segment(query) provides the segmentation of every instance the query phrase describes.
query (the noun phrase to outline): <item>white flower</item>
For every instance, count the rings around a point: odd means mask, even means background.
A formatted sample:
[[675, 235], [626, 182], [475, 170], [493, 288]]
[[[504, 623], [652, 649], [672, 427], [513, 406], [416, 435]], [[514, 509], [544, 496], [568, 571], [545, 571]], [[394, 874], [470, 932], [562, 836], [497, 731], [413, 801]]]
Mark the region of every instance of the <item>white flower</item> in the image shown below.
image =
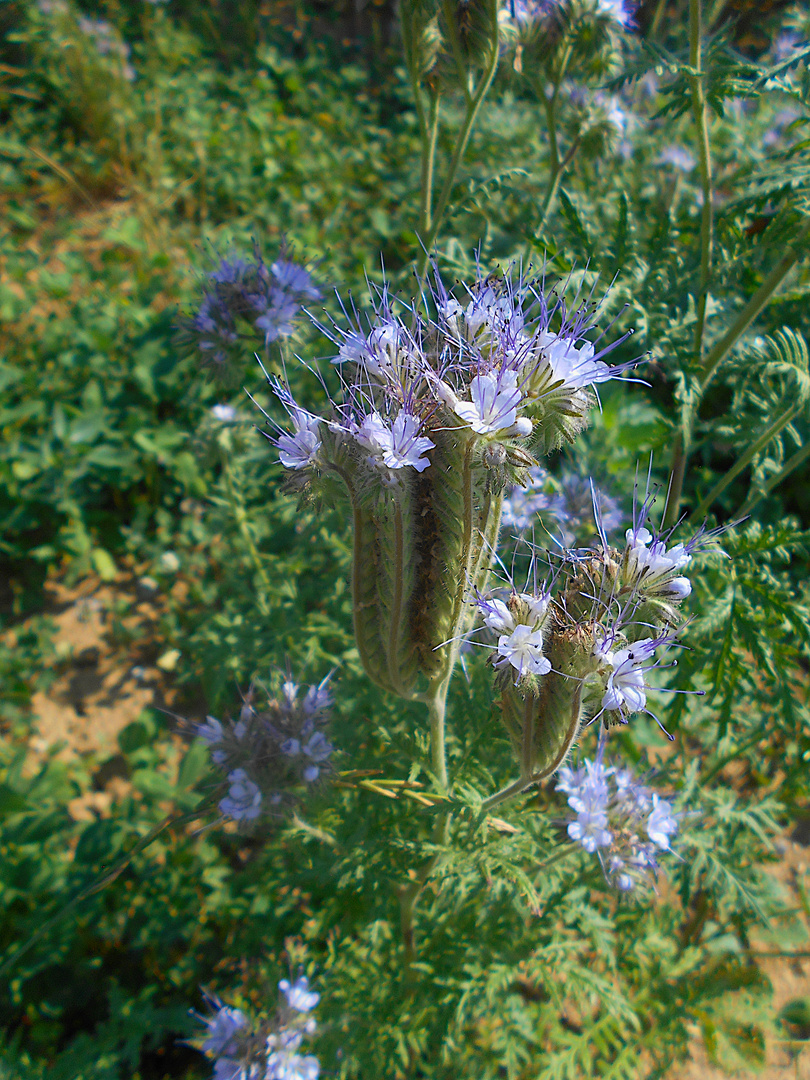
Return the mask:
[[379, 463], [391, 469], [399, 469], [410, 465], [421, 473], [430, 465], [430, 460], [422, 455], [428, 450], [433, 448], [435, 444], [427, 437], [419, 436], [420, 420], [403, 409], [399, 412], [390, 429], [379, 413], [375, 412], [365, 417], [355, 435], [356, 440], [370, 451], [374, 457], [379, 458]]
[[542, 632], [524, 624], [518, 624], [510, 635], [503, 634], [498, 640], [498, 654], [522, 675], [524, 671], [543, 676], [551, 670], [551, 663], [542, 653]]
[[[654, 540], [651, 533], [645, 528], [626, 530], [627, 550], [626, 554], [628, 573], [641, 581], [644, 587], [665, 576], [683, 569], [691, 560], [691, 556], [681, 542], [668, 550], [663, 540]], [[691, 592], [691, 585], [686, 578], [677, 578], [678, 583], [673, 590], [677, 596], [679, 589], [685, 597]], [[675, 581], [667, 582], [667, 590], [673, 585]]]
[[532, 594], [520, 593], [517, 598], [528, 607], [530, 618], [536, 623], [543, 619], [547, 611], [550, 598], [550, 594], [543, 594], [536, 596]]
[[471, 402], [459, 401], [454, 406], [455, 411], [476, 433], [485, 434], [496, 432], [515, 425], [517, 418], [517, 408], [521, 400], [521, 393], [516, 384], [518, 378], [514, 372], [490, 372], [483, 375], [474, 376], [470, 384]]
[[610, 366], [594, 359], [594, 346], [585, 340], [577, 350], [574, 337], [561, 338], [557, 335], [547, 331], [539, 334], [538, 343], [552, 371], [555, 382], [560, 380], [567, 389], [579, 389], [609, 380], [612, 376]]
[[494, 598], [489, 600], [483, 599], [478, 602], [479, 609], [484, 615], [484, 624], [489, 628], [496, 631], [506, 631], [511, 632], [515, 626], [515, 621], [506, 604], [500, 599]]
[[282, 434], [276, 441], [281, 464], [287, 468], [294, 469], [304, 468], [312, 462], [321, 446], [320, 440], [317, 434], [317, 426], [320, 422], [320, 418], [312, 416], [296, 408], [292, 414], [292, 418], [295, 429], [294, 435]]
[[211, 407], [211, 412], [214, 418], [219, 421], [225, 423], [234, 421], [237, 416], [237, 410], [233, 405], [227, 404], [218, 404]]
[[318, 1003], [320, 995], [316, 992], [308, 990], [308, 980], [305, 976], [301, 976], [292, 984], [286, 979], [280, 981], [278, 985], [279, 989], [285, 996], [290, 1007], [300, 1012], [310, 1012]]
[[646, 709], [646, 687], [644, 679], [644, 670], [641, 664], [652, 656], [656, 645], [652, 639], [643, 639], [615, 652], [604, 649], [604, 644], [595, 651], [613, 669], [609, 675], [605, 693], [602, 700], [602, 709], [609, 711], [618, 710], [631, 713]]
[[316, 1058], [310, 1055], [305, 1057], [283, 1051], [277, 1051], [269, 1055], [267, 1061], [267, 1069], [264, 1080], [317, 1080], [319, 1073], [319, 1064]]
[[654, 792], [653, 797], [653, 808], [647, 823], [647, 832], [651, 840], [662, 850], [670, 850], [670, 836], [678, 832], [678, 823], [672, 812], [672, 806], [668, 801], [662, 800]]
[[679, 576], [661, 584], [659, 591], [678, 600], [682, 600], [689, 596], [692, 590], [692, 586], [690, 580], [684, 576]]

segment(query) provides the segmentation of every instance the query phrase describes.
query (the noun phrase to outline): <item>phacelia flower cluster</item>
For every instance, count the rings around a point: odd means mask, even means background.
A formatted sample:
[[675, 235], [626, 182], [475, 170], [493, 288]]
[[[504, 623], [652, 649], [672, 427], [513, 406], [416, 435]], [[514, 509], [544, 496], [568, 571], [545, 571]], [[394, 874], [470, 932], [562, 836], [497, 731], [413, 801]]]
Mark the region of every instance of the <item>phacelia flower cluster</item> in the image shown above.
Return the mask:
[[[553, 448], [580, 431], [595, 401], [593, 390], [599, 384], [622, 374], [629, 365], [611, 366], [603, 359], [619, 342], [598, 351], [587, 337], [597, 309], [585, 302], [571, 313], [559, 297], [549, 304], [536, 282], [478, 279], [461, 300], [448, 294], [437, 276], [433, 297], [436, 314], [430, 321], [419, 316], [415, 305], [402, 304], [402, 314], [397, 314], [385, 289], [381, 292], [375, 316], [367, 332], [358, 325], [329, 333], [339, 348], [333, 362], [340, 368], [343, 393], [328, 417], [315, 416], [298, 405], [280, 382], [273, 386], [291, 416], [293, 431], [277, 438], [281, 462], [289, 469], [328, 472], [341, 469], [352, 478], [392, 482], [411, 469], [420, 473], [431, 466], [439, 435], [463, 436], [481, 454], [496, 443], [504, 447], [504, 453], [489, 453], [490, 466], [508, 459], [508, 451], [515, 446]], [[531, 459], [518, 454], [518, 463], [524, 469]]]
[[302, 976], [292, 984], [286, 979], [279, 982], [280, 1002], [272, 1018], [251, 1021], [243, 1011], [225, 1005], [216, 997], [207, 998], [214, 1012], [208, 1017], [198, 1017], [208, 1029], [200, 1042], [200, 1049], [214, 1061], [213, 1080], [317, 1080], [320, 1065], [314, 1056], [299, 1054], [303, 1040], [316, 1031], [316, 1021], [310, 1014], [319, 1001], [319, 994], [310, 990], [307, 978]]
[[502, 524], [518, 536], [535, 530], [538, 536], [547, 531], [562, 546], [568, 548], [585, 537], [590, 538], [594, 535], [594, 499], [603, 530], [607, 535], [618, 528], [622, 520], [622, 513], [615, 499], [594, 486], [590, 479], [574, 473], [564, 474], [560, 481], [558, 490], [553, 494], [551, 477], [544, 469], [538, 468], [528, 470], [526, 482], [522, 487], [516, 485], [509, 490], [504, 500]]
[[355, 533], [353, 588], [356, 639], [366, 671], [377, 684], [406, 698], [418, 692], [420, 676], [432, 679], [443, 667], [468, 615], [470, 596], [484, 583], [497, 542], [503, 493], [508, 484], [522, 483], [539, 456], [575, 437], [587, 422], [600, 384], [623, 375], [632, 363], [611, 365], [606, 357], [623, 338], [598, 350], [591, 338], [600, 306], [586, 299], [572, 310], [556, 291], [547, 298], [540, 280], [482, 277], [453, 296], [435, 274], [431, 293], [421, 304], [395, 303], [384, 288], [378, 293], [375, 314], [366, 328], [356, 318], [351, 326], [329, 328], [341, 391], [324, 416], [305, 409], [280, 380], [270, 380], [291, 421], [273, 437], [291, 489], [306, 498], [332, 503], [346, 495], [353, 509]]
[[302, 696], [297, 685], [289, 679], [284, 682], [280, 694], [259, 711], [252, 704], [254, 692], [249, 693], [242, 706], [237, 720], [227, 719], [223, 722], [211, 716], [195, 727], [196, 734], [208, 743], [212, 761], [224, 775], [225, 794], [218, 803], [221, 814], [247, 826], [266, 815], [277, 815], [294, 802], [301, 788], [315, 784], [330, 768], [330, 758], [334, 748], [324, 733], [332, 701], [327, 678], [322, 683], [311, 686]]
[[538, 584], [538, 552], [533, 553], [526, 586], [521, 590], [512, 581], [510, 590], [496, 589], [476, 596], [483, 638], [479, 643], [489, 649], [502, 697], [502, 718], [519, 759], [523, 777], [540, 779], [558, 769], [576, 740], [581, 724], [601, 720], [604, 728], [627, 723], [633, 714], [645, 711], [660, 723], [648, 706], [648, 674], [661, 665], [665, 652], [676, 644], [680, 605], [691, 593], [691, 582], [683, 573], [693, 558], [695, 549], [712, 537], [702, 531], [686, 543], [670, 544], [668, 536], [654, 535], [646, 526], [650, 499], [637, 511], [622, 551], [610, 547], [597, 509], [598, 544], [590, 550], [565, 551], [550, 557], [547, 580]]
[[577, 769], [563, 766], [557, 774], [557, 789], [566, 794], [569, 805], [576, 815], [566, 826], [569, 836], [591, 854], [597, 853], [609, 883], [625, 893], [650, 884], [658, 869], [660, 853], [671, 851], [671, 839], [678, 831], [678, 814], [673, 811], [672, 804], [635, 778], [631, 770], [605, 765], [602, 760], [604, 745], [602, 741], [595, 761], [585, 760]]
[[224, 364], [238, 350], [240, 342], [261, 342], [265, 347], [277, 340], [292, 334], [303, 305], [320, 298], [321, 292], [308, 270], [282, 255], [268, 266], [256, 244], [252, 260], [235, 256], [222, 260], [207, 276], [203, 297], [197, 312], [182, 325], [183, 337], [192, 343], [213, 363]]

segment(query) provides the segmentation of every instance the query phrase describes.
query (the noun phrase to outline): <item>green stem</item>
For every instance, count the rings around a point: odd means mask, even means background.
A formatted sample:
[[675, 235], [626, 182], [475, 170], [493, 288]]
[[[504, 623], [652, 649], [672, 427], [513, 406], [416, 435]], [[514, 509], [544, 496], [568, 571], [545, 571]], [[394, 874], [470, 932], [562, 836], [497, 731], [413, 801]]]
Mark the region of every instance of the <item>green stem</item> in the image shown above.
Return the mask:
[[520, 777], [483, 801], [481, 805], [482, 811], [487, 811], [514, 796], [521, 793], [529, 788], [535, 782], [529, 777]]
[[805, 462], [810, 455], [810, 441], [788, 459], [780, 471], [773, 475], [761, 489], [750, 494], [739, 512], [735, 514], [735, 518], [747, 516], [755, 506], [786, 478], [789, 474]]
[[[428, 707], [430, 727], [430, 746], [431, 770], [442, 792], [446, 792], [448, 785], [448, 776], [446, 760], [445, 733], [446, 701], [453, 669], [433, 680], [429, 691], [423, 698]], [[413, 965], [417, 954], [414, 925], [416, 907], [426, 882], [438, 863], [440, 855], [436, 854], [429, 859], [418, 872], [415, 878], [399, 891], [400, 907], [400, 920], [404, 951], [403, 977], [406, 984], [413, 983]], [[445, 809], [439, 813], [434, 830], [434, 844], [447, 844], [451, 819], [449, 811]]]
[[430, 727], [430, 745], [431, 769], [441, 790], [446, 792], [448, 785], [448, 777], [446, 759], [445, 734], [446, 701], [450, 680], [450, 674], [446, 674], [442, 679], [427, 702]]
[[241, 499], [237, 494], [228, 458], [227, 453], [223, 447], [221, 456], [228, 498], [233, 515], [254, 567], [265, 592], [257, 595], [258, 606], [262, 615], [269, 615], [269, 609], [266, 598], [272, 593], [272, 586], [262, 561], [251, 532], [249, 520]]
[[789, 424], [802, 408], [801, 402], [796, 402], [771, 424], [765, 430], [755, 442], [750, 445], [733, 466], [715, 485], [692, 514], [693, 518], [697, 519], [703, 516], [719, 496], [734, 480], [760, 451], [785, 427]]
[[547, 127], [549, 142], [550, 165], [552, 176], [555, 175], [559, 168], [559, 155], [556, 131], [556, 123], [555, 110], [557, 95], [557, 87], [549, 98], [541, 87], [540, 91], [546, 115]]
[[679, 513], [686, 468], [688, 457], [687, 437], [691, 435], [691, 424], [685, 424], [680, 432], [676, 436], [673, 451], [670, 479], [662, 522], [662, 527], [666, 529], [671, 528], [675, 523]]
[[390, 680], [400, 696], [407, 697], [401, 685], [399, 666], [399, 654], [401, 627], [403, 615], [403, 578], [405, 570], [404, 563], [404, 545], [402, 505], [400, 499], [396, 497], [394, 515], [394, 569], [393, 573], [394, 591], [391, 606], [390, 625], [388, 647], [388, 671]]
[[690, 0], [690, 65], [697, 73], [691, 77], [693, 110], [698, 136], [701, 183], [703, 198], [701, 221], [701, 255], [694, 351], [697, 362], [701, 360], [712, 259], [713, 236], [712, 177], [707, 108], [703, 80], [705, 74], [702, 70], [701, 47], [701, 0]]
[[739, 313], [727, 332], [712, 348], [706, 357], [703, 366], [703, 380], [700, 387], [701, 397], [716, 373], [718, 368], [736, 342], [766, 305], [774, 292], [802, 254], [802, 248], [810, 233], [810, 215], [807, 220], [786, 252]]
[[468, 82], [470, 75], [466, 65], [463, 52], [457, 31], [456, 21], [458, 12], [458, 5], [455, 0], [443, 0], [443, 6], [446, 30], [454, 60], [459, 83], [468, 103], [471, 101], [471, 94]]
[[431, 223], [435, 158], [438, 129], [440, 97], [437, 93], [431, 96], [430, 116], [422, 149], [420, 232], [424, 234], [428, 232]]
[[[700, 241], [700, 266], [694, 339], [694, 353], [696, 364], [701, 365], [712, 260], [713, 236], [712, 177], [707, 106], [703, 82], [702, 55], [701, 0], [689, 0], [689, 32], [690, 44], [689, 61], [696, 74], [690, 77], [692, 92], [692, 105], [698, 140], [701, 183], [703, 198]], [[692, 437], [692, 426], [700, 398], [686, 414], [674, 445], [671, 466], [671, 475], [664, 517], [665, 528], [673, 525], [678, 518]]]
[[535, 235], [539, 238], [541, 232], [553, 207], [565, 172], [578, 150], [580, 143], [579, 137], [577, 137], [554, 173], [551, 178], [543, 201], [540, 220], [535, 230]]
[[[481, 106], [494, 78], [498, 66], [499, 54], [497, 37], [493, 43], [491, 56], [474, 95], [468, 97], [465, 116], [448, 170], [431, 220], [429, 232], [423, 239], [424, 250], [417, 267], [417, 275], [420, 282], [424, 281], [430, 257], [430, 253], [437, 239], [442, 220], [450, 199], [460, 165]], [[489, 0], [495, 12], [493, 21], [497, 24], [497, 0]]]

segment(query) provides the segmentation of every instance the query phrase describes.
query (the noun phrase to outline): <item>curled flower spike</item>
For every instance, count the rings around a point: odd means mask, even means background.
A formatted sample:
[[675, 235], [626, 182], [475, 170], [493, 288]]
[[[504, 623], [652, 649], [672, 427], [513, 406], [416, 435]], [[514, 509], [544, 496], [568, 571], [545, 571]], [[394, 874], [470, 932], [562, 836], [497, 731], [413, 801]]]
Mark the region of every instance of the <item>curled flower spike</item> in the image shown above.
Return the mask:
[[263, 711], [253, 707], [254, 689], [249, 692], [241, 708], [238, 720], [221, 721], [211, 716], [195, 727], [195, 733], [208, 743], [211, 759], [224, 773], [227, 792], [219, 802], [220, 813], [244, 826], [254, 825], [262, 816], [276, 816], [300, 797], [301, 785], [312, 785], [331, 769], [330, 759], [334, 749], [321, 727], [328, 722], [332, 698], [327, 677], [320, 684], [310, 687], [300, 700], [298, 685], [289, 678], [283, 683], [279, 697], [270, 699]]
[[[292, 421], [294, 431], [280, 429], [273, 439], [287, 474], [287, 487], [305, 499], [333, 504], [342, 492], [350, 504], [354, 524], [353, 597], [355, 638], [365, 671], [379, 686], [407, 699], [422, 696], [428, 684], [449, 668], [470, 625], [471, 599], [485, 582], [497, 543], [503, 495], [507, 485], [525, 482], [526, 470], [537, 466], [534, 456], [573, 438], [585, 424], [596, 399], [591, 388], [608, 379], [623, 376], [629, 365], [610, 366], [605, 357], [618, 342], [599, 351], [590, 337], [598, 307], [589, 298], [572, 310], [555, 293], [549, 301], [541, 290], [544, 282], [509, 276], [477, 279], [458, 297], [450, 296], [437, 273], [421, 310], [415, 303], [395, 305], [385, 286], [376, 293], [376, 311], [368, 326], [345, 312], [349, 326], [323, 328], [335, 345], [341, 392], [321, 418], [298, 405], [285, 382], [269, 380]], [[517, 620], [497, 646], [503, 667], [538, 678], [548, 670], [537, 626]]]

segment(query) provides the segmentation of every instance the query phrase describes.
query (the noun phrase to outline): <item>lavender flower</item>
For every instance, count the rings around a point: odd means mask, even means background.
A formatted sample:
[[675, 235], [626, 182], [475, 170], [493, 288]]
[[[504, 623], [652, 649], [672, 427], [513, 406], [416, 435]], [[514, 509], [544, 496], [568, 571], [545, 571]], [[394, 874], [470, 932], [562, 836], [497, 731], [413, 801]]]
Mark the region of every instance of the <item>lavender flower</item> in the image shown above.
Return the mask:
[[[353, 491], [355, 473], [361, 489], [368, 480], [368, 467], [377, 472], [380, 485], [391, 485], [395, 473], [410, 469], [421, 472], [430, 467], [440, 433], [465, 429], [482, 445], [534, 438], [541, 450], [572, 436], [594, 402], [591, 387], [621, 375], [627, 368], [610, 366], [585, 336], [593, 314], [584, 306], [569, 315], [564, 303], [556, 299], [551, 308], [532, 282], [504, 280], [499, 286], [480, 279], [470, 289], [466, 305], [448, 294], [437, 275], [434, 292], [438, 321], [428, 322], [411, 306], [407, 320], [394, 315], [386, 289], [381, 290], [375, 321], [367, 333], [358, 324], [348, 329], [325, 330], [336, 344], [343, 385], [343, 401], [336, 402], [317, 439], [305, 433], [298, 416], [304, 413], [285, 384], [273, 379], [270, 383], [297, 426], [293, 435], [281, 431], [274, 440], [284, 467], [309, 474], [294, 482], [297, 489], [326, 473], [341, 476]], [[511, 449], [495, 458], [531, 465], [532, 459]], [[314, 433], [314, 416], [305, 427]]]
[[608, 847], [613, 839], [608, 827], [607, 809], [609, 796], [606, 771], [599, 761], [592, 763], [586, 760], [579, 776], [575, 776], [570, 769], [563, 767], [560, 771], [560, 782], [557, 786], [567, 792], [569, 805], [577, 812], [577, 818], [568, 824], [568, 832], [571, 838], [579, 843], [587, 852], [592, 853], [601, 847]]
[[320, 995], [309, 990], [307, 977], [302, 976], [292, 984], [287, 980], [280, 981], [278, 985], [281, 992], [285, 995], [288, 1005], [294, 1010], [305, 1013], [311, 1011], [318, 1003]]
[[258, 246], [254, 245], [253, 260], [234, 255], [224, 259], [207, 275], [206, 287], [199, 309], [182, 327], [183, 337], [192, 343], [214, 363], [223, 364], [237, 351], [241, 340], [258, 338], [267, 346], [278, 339], [291, 335], [303, 303], [318, 299], [321, 294], [309, 271], [289, 259], [279, 258], [269, 266], [265, 262]]
[[567, 826], [569, 835], [589, 853], [598, 853], [607, 882], [622, 891], [627, 892], [651, 885], [658, 867], [658, 852], [671, 850], [670, 838], [678, 832], [678, 815], [672, 811], [672, 805], [635, 778], [630, 770], [603, 764], [605, 741], [603, 737], [594, 763], [586, 759], [578, 769], [563, 767], [558, 774], [557, 790], [563, 791], [576, 816]]
[[228, 781], [230, 785], [228, 796], [222, 799], [219, 804], [221, 812], [237, 821], [252, 821], [261, 813], [262, 795], [261, 791], [254, 781], [250, 779], [244, 769], [239, 768], [228, 774]]
[[513, 592], [506, 603], [497, 597], [478, 596], [476, 603], [480, 614], [484, 616], [484, 627], [499, 634], [493, 664], [496, 670], [512, 668], [516, 684], [525, 675], [534, 676], [547, 674], [551, 669], [551, 663], [543, 652], [543, 629], [549, 615], [549, 594], [542, 592], [538, 595]]
[[211, 716], [195, 727], [195, 733], [209, 744], [211, 760], [225, 775], [228, 790], [219, 803], [220, 812], [247, 827], [263, 816], [278, 813], [297, 798], [297, 789], [314, 784], [329, 768], [329, 761], [334, 749], [321, 727], [327, 722], [332, 699], [327, 683], [330, 675], [319, 684], [308, 688], [301, 701], [297, 684], [288, 678], [284, 683], [279, 697], [270, 699], [265, 709], [260, 711], [253, 707], [254, 689], [248, 693], [237, 719], [223, 722]]
[[251, 1021], [239, 1010], [225, 1006], [215, 997], [206, 998], [215, 1011], [211, 1017], [197, 1017], [207, 1026], [207, 1034], [199, 1045], [203, 1052], [214, 1059], [214, 1080], [317, 1080], [320, 1065], [315, 1057], [298, 1053], [304, 1038], [314, 1033], [317, 1026], [314, 1019], [307, 1015], [319, 1001], [319, 994], [309, 991], [307, 979], [301, 976], [293, 985], [284, 979], [278, 985], [284, 999], [274, 1017]]

